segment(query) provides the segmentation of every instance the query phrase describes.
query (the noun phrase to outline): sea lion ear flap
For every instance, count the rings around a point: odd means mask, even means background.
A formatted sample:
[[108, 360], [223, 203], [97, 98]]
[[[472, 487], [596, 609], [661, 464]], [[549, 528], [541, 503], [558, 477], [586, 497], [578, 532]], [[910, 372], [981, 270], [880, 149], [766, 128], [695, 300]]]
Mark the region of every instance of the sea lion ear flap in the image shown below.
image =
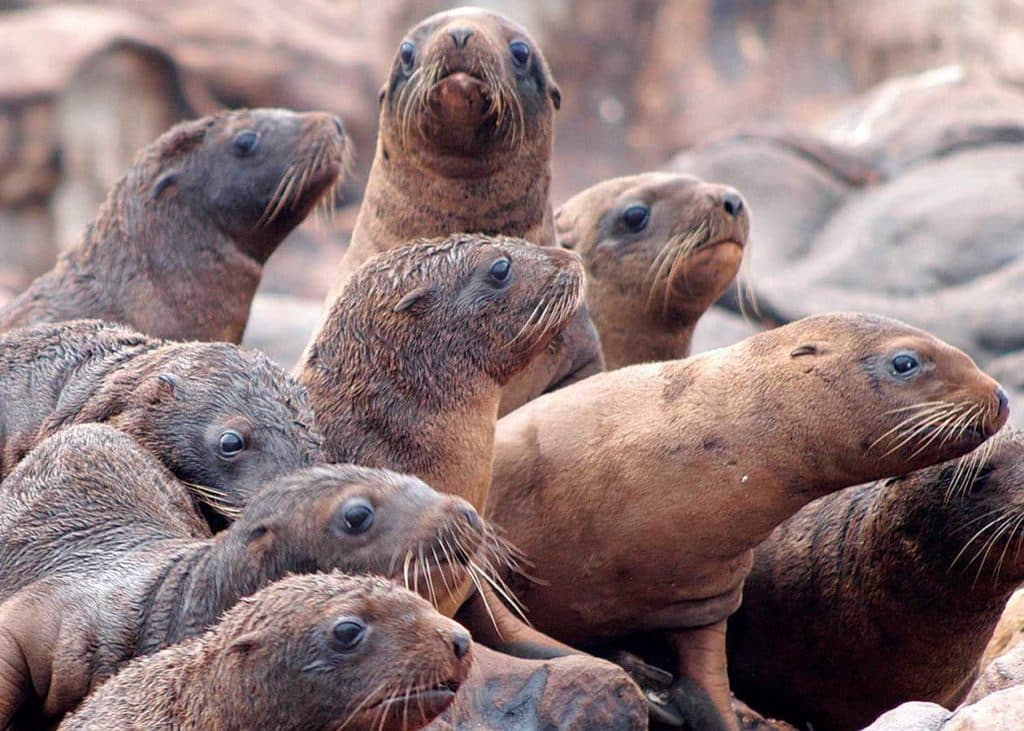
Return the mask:
[[263, 639], [260, 632], [256, 631], [245, 633], [233, 640], [226, 649], [227, 654], [234, 655], [249, 656], [259, 651], [263, 645]]
[[143, 385], [141, 394], [147, 403], [154, 404], [169, 400], [180, 386], [180, 379], [172, 373], [161, 373], [155, 378], [149, 380]]
[[383, 84], [379, 90], [377, 96], [378, 106], [382, 106], [384, 102], [387, 88], [387, 84]]
[[151, 197], [155, 200], [169, 187], [173, 185], [177, 182], [178, 174], [178, 170], [169, 170], [160, 175], [154, 184], [151, 193]]
[[559, 86], [552, 81], [550, 85], [550, 94], [555, 110], [559, 110], [561, 106], [562, 96]]
[[269, 551], [274, 541], [274, 530], [267, 524], [261, 522], [252, 528], [246, 537], [246, 544], [249, 552], [257, 555], [261, 555]]
[[424, 286], [413, 290], [402, 297], [392, 310], [395, 313], [399, 313], [425, 306], [429, 298], [433, 291], [432, 287]]

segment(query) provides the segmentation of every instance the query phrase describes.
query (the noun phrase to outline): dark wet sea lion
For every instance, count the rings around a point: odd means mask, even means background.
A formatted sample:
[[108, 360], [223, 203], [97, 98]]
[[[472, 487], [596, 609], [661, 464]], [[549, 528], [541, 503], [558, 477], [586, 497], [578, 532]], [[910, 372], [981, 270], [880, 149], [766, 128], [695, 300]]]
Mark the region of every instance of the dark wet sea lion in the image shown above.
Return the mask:
[[321, 460], [320, 437], [304, 390], [264, 356], [226, 343], [175, 343], [150, 338], [120, 326], [93, 320], [40, 325], [0, 335], [0, 476], [7, 476], [19, 461], [46, 437], [69, 425], [102, 421], [129, 434], [155, 455], [215, 511], [231, 517], [247, 502], [248, 497], [272, 478]]
[[128, 436], [105, 425], [70, 426], [39, 445], [4, 482], [0, 524], [0, 668], [0, 726], [5, 727], [18, 709], [19, 724], [56, 720], [129, 660], [201, 633], [242, 598], [289, 574], [338, 570], [394, 577], [437, 601], [460, 584], [470, 561], [479, 560], [486, 528], [471, 506], [456, 497], [439, 494], [414, 477], [349, 465], [319, 466], [281, 477], [259, 492], [232, 525], [213, 538], [190, 506], [188, 492], [154, 458]]
[[328, 114], [262, 109], [227, 112], [177, 125], [139, 153], [132, 169], [114, 186], [78, 247], [61, 256], [55, 268], [42, 276], [0, 312], [0, 331], [46, 322], [92, 318], [121, 323], [154, 337], [240, 342], [264, 264], [279, 244], [338, 183], [345, 155], [345, 139], [340, 120]]
[[130, 728], [241, 731], [262, 728], [295, 731], [345, 728], [354, 731], [412, 731], [419, 730], [451, 704], [470, 667], [473, 652], [469, 634], [456, 623], [440, 615], [421, 598], [381, 579], [333, 574], [288, 577], [241, 601], [207, 632], [192, 640], [136, 661], [100, 687], [60, 728], [66, 731], [99, 731]]
[[[725, 651], [725, 620], [739, 606], [741, 587], [753, 561], [752, 550], [776, 526], [816, 497], [851, 485], [954, 458], [976, 447], [1006, 421], [997, 383], [979, 371], [966, 355], [921, 331], [892, 320], [861, 314], [834, 314], [810, 318], [750, 338], [734, 346], [679, 361], [633, 366], [599, 375], [528, 404], [499, 422], [495, 439], [494, 473], [487, 513], [532, 562], [531, 573], [543, 582], [515, 585], [537, 629], [582, 648], [619, 642], [638, 632], [669, 638], [675, 673], [694, 679], [708, 691], [731, 727]], [[951, 415], [964, 416], [958, 427], [948, 420], [943, 440], [915, 439], [913, 415], [948, 400]], [[578, 545], [591, 547], [582, 559]]]
[[573, 196], [556, 211], [556, 227], [561, 245], [581, 254], [588, 274], [587, 304], [599, 332], [606, 367], [612, 369], [643, 362], [686, 358], [698, 319], [723, 293], [738, 273], [750, 227], [748, 207], [738, 192], [730, 187], [706, 183], [694, 177], [664, 173], [648, 173], [606, 180]]
[[[514, 236], [544, 247], [557, 244], [549, 195], [554, 114], [561, 97], [541, 50], [527, 31], [502, 15], [477, 8], [461, 8], [430, 16], [410, 30], [396, 52], [389, 79], [381, 91], [381, 110], [376, 154], [352, 238], [324, 304], [328, 312], [357, 268], [372, 256], [423, 238], [446, 237], [459, 233]], [[536, 353], [532, 364], [507, 382], [499, 413], [504, 414], [539, 394], [597, 373], [603, 368], [597, 333], [584, 307], [552, 344]], [[299, 365], [309, 356], [310, 344]]]
[[1009, 597], [1024, 579], [1024, 556], [1019, 545], [1024, 521], [1024, 433], [1011, 432], [989, 442], [968, 458], [935, 466], [901, 477], [845, 490], [813, 502], [777, 528], [755, 552], [754, 566], [744, 588], [744, 603], [729, 622], [729, 666], [735, 692], [755, 707], [799, 725], [810, 723], [822, 731], [862, 728], [887, 710], [907, 701], [929, 701], [953, 709], [965, 699], [978, 673], [982, 655]]

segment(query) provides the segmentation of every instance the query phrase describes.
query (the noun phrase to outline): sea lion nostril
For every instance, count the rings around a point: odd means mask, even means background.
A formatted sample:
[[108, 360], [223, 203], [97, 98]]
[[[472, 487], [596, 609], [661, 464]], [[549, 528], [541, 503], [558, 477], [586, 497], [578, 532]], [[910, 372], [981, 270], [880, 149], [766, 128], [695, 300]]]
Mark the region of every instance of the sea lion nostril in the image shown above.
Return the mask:
[[473, 35], [473, 30], [466, 28], [457, 28], [449, 30], [449, 34], [454, 42], [456, 47], [460, 49], [465, 48], [469, 38]]
[[473, 507], [467, 505], [461, 508], [462, 515], [474, 530], [482, 530], [482, 523], [478, 513]]
[[722, 204], [727, 214], [734, 217], [738, 216], [742, 211], [744, 206], [742, 198], [736, 193], [731, 192], [724, 195]]
[[1008, 409], [1009, 405], [1009, 395], [1001, 386], [996, 388], [996, 395], [998, 403], [998, 413], [1002, 413]]
[[340, 117], [333, 115], [332, 119], [334, 126], [338, 133], [343, 137], [345, 136], [345, 130], [344, 125]]
[[471, 640], [469, 633], [464, 630], [460, 629], [452, 632], [452, 641], [453, 649], [457, 659], [461, 659], [466, 656], [470, 648]]

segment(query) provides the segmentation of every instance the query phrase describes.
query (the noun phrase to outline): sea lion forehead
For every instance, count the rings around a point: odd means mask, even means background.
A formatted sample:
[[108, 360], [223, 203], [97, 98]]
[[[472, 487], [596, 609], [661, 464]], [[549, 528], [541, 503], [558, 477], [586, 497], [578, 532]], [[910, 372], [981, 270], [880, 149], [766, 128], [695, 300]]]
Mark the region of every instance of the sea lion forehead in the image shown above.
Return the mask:
[[470, 22], [479, 27], [493, 27], [497, 25], [503, 26], [508, 34], [533, 42], [532, 38], [526, 29], [505, 15], [495, 11], [484, 8], [471, 6], [463, 6], [436, 13], [423, 20], [412, 29], [411, 34], [425, 31], [429, 34], [437, 28], [462, 20]]

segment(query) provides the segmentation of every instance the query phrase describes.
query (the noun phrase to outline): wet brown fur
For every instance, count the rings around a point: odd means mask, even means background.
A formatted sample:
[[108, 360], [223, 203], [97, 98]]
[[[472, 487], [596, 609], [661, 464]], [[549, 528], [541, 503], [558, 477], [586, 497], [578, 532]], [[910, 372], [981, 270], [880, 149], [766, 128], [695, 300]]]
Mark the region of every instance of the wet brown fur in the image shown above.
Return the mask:
[[[261, 109], [231, 111], [177, 125], [139, 153], [131, 170], [114, 186], [77, 247], [61, 256], [54, 269], [43, 275], [0, 312], [0, 332], [27, 325], [93, 317], [124, 324], [149, 335], [171, 339], [240, 342], [265, 262], [284, 238], [323, 197], [332, 197], [344, 164], [346, 142], [332, 115]], [[232, 152], [235, 134], [254, 129], [261, 138], [251, 156], [239, 157]]]
[[[498, 422], [488, 515], [533, 562], [532, 574], [543, 582], [516, 586], [536, 628], [580, 647], [615, 641], [636, 632], [668, 632], [678, 654], [676, 671], [699, 681], [713, 697], [724, 719], [730, 715], [725, 660], [725, 619], [736, 609], [755, 546], [776, 526], [811, 500], [838, 489], [956, 457], [974, 448], [1007, 419], [998, 408], [997, 383], [980, 372], [966, 355], [923, 332], [893, 320], [860, 314], [836, 314], [813, 317], [748, 339], [736, 345], [680, 361], [633, 366], [603, 374], [537, 400]], [[898, 428], [911, 409], [942, 399], [976, 408], [974, 421], [952, 437], [919, 450], [923, 439], [899, 444], [904, 435]], [[892, 355], [910, 348], [924, 361], [918, 376], [905, 382], [886, 371]], [[593, 548], [583, 559], [576, 550], [583, 543]]]
[[[556, 211], [556, 227], [561, 245], [579, 253], [583, 259], [588, 281], [587, 305], [599, 333], [606, 367], [612, 369], [643, 362], [678, 359], [688, 356], [693, 333], [700, 316], [727, 290], [739, 270], [750, 227], [748, 208], [745, 204], [734, 216], [723, 206], [726, 194], [742, 199], [731, 187], [706, 183], [691, 176], [663, 173], [647, 173], [606, 180], [573, 196]], [[649, 220], [642, 230], [632, 231], [623, 220], [625, 210], [641, 204], [650, 208]]]
[[[163, 731], [249, 731], [256, 728], [295, 731], [344, 728], [353, 731], [417, 731], [448, 707], [469, 671], [473, 655], [454, 648], [470, 648], [467, 631], [437, 613], [421, 598], [380, 579], [333, 574], [289, 577], [240, 602], [204, 635], [133, 663], [104, 685], [59, 727], [64, 731], [102, 731], [141, 727]], [[368, 628], [366, 637], [352, 652], [339, 652], [331, 647], [331, 629], [338, 621], [360, 618]]]
[[[149, 654], [202, 632], [242, 598], [290, 574], [339, 570], [392, 577], [436, 599], [460, 584], [484, 537], [482, 521], [465, 501], [439, 494], [414, 477], [350, 465], [320, 466], [290, 474], [261, 489], [235, 523], [213, 538], [192, 509], [187, 490], [129, 437], [102, 424], [70, 427], [40, 444], [4, 482], [0, 532], [0, 725], [4, 727], [21, 705], [20, 724], [54, 720], [74, 707], [89, 691], [134, 656]], [[373, 506], [373, 521], [365, 532], [353, 533], [346, 529], [346, 515], [354, 503]]]
[[813, 502], [775, 530], [755, 552], [754, 566], [744, 589], [744, 604], [729, 622], [729, 670], [736, 692], [760, 710], [824, 731], [859, 730], [888, 710], [908, 701], [929, 701], [953, 710], [966, 696], [978, 672], [980, 659], [1010, 596], [1024, 579], [1024, 434], [1004, 433], [977, 451], [982, 455], [966, 474], [959, 461], [943, 463], [905, 476], [848, 489]]

